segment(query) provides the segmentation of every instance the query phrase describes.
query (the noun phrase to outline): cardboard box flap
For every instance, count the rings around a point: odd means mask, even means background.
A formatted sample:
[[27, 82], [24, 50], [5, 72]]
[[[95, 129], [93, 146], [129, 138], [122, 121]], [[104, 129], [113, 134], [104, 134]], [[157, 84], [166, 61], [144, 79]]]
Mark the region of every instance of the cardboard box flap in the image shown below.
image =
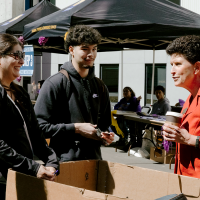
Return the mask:
[[98, 166], [98, 161], [96, 160], [89, 160], [91, 161], [85, 160], [87, 161], [78, 161], [74, 162], [60, 163], [60, 175], [56, 177], [56, 182], [64, 184], [73, 186], [90, 190], [96, 191], [97, 180]]
[[57, 199], [62, 200], [66, 200], [66, 198], [69, 200], [88, 200], [91, 198], [83, 198], [84, 189], [74, 187], [61, 184], [45, 180], [40, 179], [20, 173], [10, 170], [8, 170], [7, 186], [6, 191], [6, 200], [19, 200], [23, 199], [32, 200], [53, 200]]
[[200, 199], [200, 179], [190, 177], [174, 174], [169, 174], [168, 194], [174, 194], [174, 193], [178, 194], [183, 193], [187, 198], [191, 197], [192, 198], [196, 198]]
[[[122, 198], [139, 199], [137, 200], [155, 199], [167, 195], [168, 173], [161, 172], [149, 169], [132, 166], [122, 165], [124, 164], [115, 163], [104, 161], [100, 161], [99, 164], [98, 182], [97, 191], [100, 192], [114, 195]], [[160, 180], [162, 180], [162, 184], [160, 184]]]

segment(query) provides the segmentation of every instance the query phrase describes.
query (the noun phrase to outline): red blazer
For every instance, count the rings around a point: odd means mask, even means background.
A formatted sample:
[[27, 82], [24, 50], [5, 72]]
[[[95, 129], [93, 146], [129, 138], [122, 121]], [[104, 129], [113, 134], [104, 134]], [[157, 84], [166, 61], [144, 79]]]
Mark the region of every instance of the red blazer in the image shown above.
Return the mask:
[[[176, 152], [177, 150], [176, 159], [174, 173], [187, 176], [198, 178], [200, 178], [200, 149], [196, 149], [195, 147], [177, 143], [177, 147]], [[197, 94], [193, 101], [192, 100], [192, 95], [190, 94], [185, 103], [182, 110], [183, 117], [181, 125], [184, 128], [192, 135], [200, 136], [200, 89], [199, 89]]]

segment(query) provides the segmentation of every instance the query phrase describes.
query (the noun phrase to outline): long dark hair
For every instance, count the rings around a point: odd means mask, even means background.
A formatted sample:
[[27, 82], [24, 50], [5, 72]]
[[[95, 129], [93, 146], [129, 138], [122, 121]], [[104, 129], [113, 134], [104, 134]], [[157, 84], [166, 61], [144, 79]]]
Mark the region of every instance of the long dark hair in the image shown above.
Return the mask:
[[130, 91], [131, 93], [131, 97], [135, 97], [135, 93], [131, 88], [127, 86], [128, 87], [124, 87], [123, 91], [126, 89]]
[[[0, 34], [0, 57], [5, 57], [7, 53], [11, 52], [14, 46], [19, 45], [22, 47], [23, 50], [24, 46], [16, 37], [9, 34]], [[11, 83], [9, 87], [2, 84], [0, 78], [0, 83], [5, 90], [11, 92], [11, 96], [13, 94], [15, 97], [15, 102], [19, 104], [21, 108], [25, 109], [23, 105], [22, 93], [18, 85], [13, 82]]]

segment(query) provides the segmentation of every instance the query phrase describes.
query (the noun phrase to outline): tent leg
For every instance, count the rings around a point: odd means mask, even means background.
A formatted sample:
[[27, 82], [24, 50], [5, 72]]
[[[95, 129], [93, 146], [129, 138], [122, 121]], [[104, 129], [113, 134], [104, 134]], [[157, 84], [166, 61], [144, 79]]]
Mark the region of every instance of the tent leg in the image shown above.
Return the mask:
[[42, 54], [41, 57], [41, 80], [43, 80], [42, 77]]
[[153, 48], [153, 61], [152, 74], [152, 81], [151, 94], [151, 105], [153, 105], [153, 101], [154, 89], [154, 83], [155, 69], [155, 48]]
[[118, 99], [120, 100], [123, 96], [123, 91], [122, 93], [123, 89], [123, 51], [121, 51], [120, 54], [120, 62], [119, 75], [118, 86], [119, 84], [118, 91]]

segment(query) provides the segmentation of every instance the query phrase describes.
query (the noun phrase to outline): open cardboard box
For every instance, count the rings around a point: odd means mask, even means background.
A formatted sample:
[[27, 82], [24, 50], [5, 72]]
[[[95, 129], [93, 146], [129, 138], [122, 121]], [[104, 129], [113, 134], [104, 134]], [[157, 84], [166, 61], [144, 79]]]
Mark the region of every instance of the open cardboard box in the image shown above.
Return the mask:
[[62, 163], [60, 166], [60, 175], [56, 178], [56, 182], [54, 182], [38, 179], [9, 169], [8, 174], [6, 194], [6, 200], [121, 200], [125, 199], [140, 200], [153, 200], [169, 194], [180, 194], [181, 192], [185, 194], [189, 200], [191, 199], [200, 200], [200, 179], [192, 178], [154, 170], [143, 168], [104, 161], [91, 160], [89, 161], [81, 161]]

